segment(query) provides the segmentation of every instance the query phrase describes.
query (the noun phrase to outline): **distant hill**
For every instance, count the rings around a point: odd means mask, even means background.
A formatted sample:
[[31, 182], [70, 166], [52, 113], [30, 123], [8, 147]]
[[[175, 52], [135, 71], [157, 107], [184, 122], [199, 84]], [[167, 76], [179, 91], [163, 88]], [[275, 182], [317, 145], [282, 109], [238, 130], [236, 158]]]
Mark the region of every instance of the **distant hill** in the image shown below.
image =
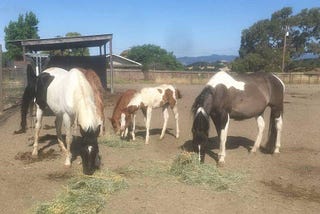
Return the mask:
[[196, 62], [205, 62], [212, 63], [218, 61], [225, 61], [230, 62], [234, 60], [237, 56], [233, 55], [220, 55], [214, 54], [207, 56], [189, 57], [180, 57], [176, 59], [184, 65], [189, 65]]

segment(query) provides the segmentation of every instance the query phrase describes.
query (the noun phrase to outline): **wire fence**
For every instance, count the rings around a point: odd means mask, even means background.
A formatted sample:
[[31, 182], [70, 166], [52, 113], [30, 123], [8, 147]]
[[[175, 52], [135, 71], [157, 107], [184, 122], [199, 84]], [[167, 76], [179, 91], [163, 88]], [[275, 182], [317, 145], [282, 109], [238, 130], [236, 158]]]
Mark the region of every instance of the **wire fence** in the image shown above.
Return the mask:
[[14, 106], [20, 105], [23, 93], [27, 83], [26, 69], [24, 68], [20, 68], [4, 69], [3, 67], [2, 71], [2, 75], [1, 88], [2, 92], [0, 96], [2, 107], [2, 111], [5, 111], [10, 108]]

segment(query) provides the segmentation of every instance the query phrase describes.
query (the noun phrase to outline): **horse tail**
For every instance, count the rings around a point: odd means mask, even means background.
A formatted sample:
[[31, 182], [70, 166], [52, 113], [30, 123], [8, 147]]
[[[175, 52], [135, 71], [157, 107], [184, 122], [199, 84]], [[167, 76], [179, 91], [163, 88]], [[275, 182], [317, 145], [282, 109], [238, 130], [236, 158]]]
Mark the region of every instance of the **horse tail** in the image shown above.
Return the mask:
[[[271, 153], [275, 152], [279, 152], [278, 150], [280, 146], [280, 138], [282, 126], [283, 108], [283, 102], [284, 96], [285, 86], [281, 79], [275, 75], [273, 73], [273, 78], [277, 79], [273, 83], [272, 89], [274, 94], [278, 95], [273, 97], [272, 96], [271, 103], [270, 108], [271, 108], [269, 124], [268, 138], [266, 146], [266, 152]], [[276, 144], [278, 143], [279, 145]]]
[[176, 100], [177, 99], [181, 99], [182, 97], [182, 95], [179, 89], [175, 89]]
[[21, 116], [20, 129], [16, 131], [13, 132], [16, 134], [25, 133], [26, 131], [27, 121], [27, 117], [28, 109], [32, 101], [35, 97], [36, 93], [36, 81], [37, 77], [31, 64], [28, 64], [27, 67], [27, 85], [25, 89], [22, 97], [21, 110]]

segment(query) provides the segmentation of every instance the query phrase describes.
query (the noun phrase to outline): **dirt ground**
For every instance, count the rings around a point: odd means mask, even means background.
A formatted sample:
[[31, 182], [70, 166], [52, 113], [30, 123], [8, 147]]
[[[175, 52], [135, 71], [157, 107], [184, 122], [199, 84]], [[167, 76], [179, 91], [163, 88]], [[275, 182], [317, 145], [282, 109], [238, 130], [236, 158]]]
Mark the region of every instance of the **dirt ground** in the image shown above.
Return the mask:
[[[265, 154], [261, 152], [254, 154], [248, 154], [248, 146], [252, 145], [257, 133], [257, 126], [254, 119], [241, 122], [231, 121], [227, 143], [227, 152], [225, 170], [245, 172], [245, 179], [232, 191], [219, 192], [200, 186], [192, 186], [178, 182], [166, 181], [167, 179], [142, 176], [128, 177], [129, 188], [114, 194], [107, 201], [106, 207], [102, 213], [217, 213], [319, 213], [320, 207], [320, 124], [320, 85], [287, 85], [285, 100], [285, 109], [281, 153], [277, 155]], [[26, 134], [13, 135], [14, 130], [19, 128], [19, 109], [14, 109], [0, 117], [0, 203], [1, 213], [13, 214], [28, 213], [32, 207], [39, 203], [53, 199], [59, 192], [63, 191], [68, 179], [80, 171], [82, 167], [78, 163], [78, 159], [74, 161], [71, 169], [67, 169], [63, 166], [64, 156], [60, 152], [56, 143], [53, 117], [46, 117], [43, 122], [44, 128], [41, 132], [41, 137], [42, 158], [36, 161], [28, 158], [32, 148], [33, 129], [29, 128]], [[137, 166], [141, 167], [153, 161], [160, 162], [171, 162], [182, 149], [190, 144], [192, 138], [191, 133], [192, 117], [190, 113], [190, 108], [194, 99], [203, 87], [202, 85], [176, 85], [182, 92], [183, 97], [179, 102], [180, 124], [180, 139], [174, 138], [175, 126], [172, 111], [170, 115], [167, 133], [163, 140], [159, 140], [162, 118], [161, 109], [153, 110], [151, 126], [150, 144], [135, 148], [111, 148], [104, 145], [100, 145], [103, 167], [114, 170], [120, 167]], [[129, 88], [141, 88], [148, 85], [131, 84], [133, 85], [116, 85], [115, 90], [117, 94], [108, 96], [106, 110], [106, 114], [110, 117], [119, 92]], [[141, 113], [137, 115], [138, 128], [137, 135], [141, 140], [144, 135], [143, 121]], [[210, 133], [210, 138], [212, 142], [211, 154], [216, 154], [218, 150], [216, 144], [215, 132], [212, 125]], [[205, 162], [211, 164], [217, 164], [212, 156], [207, 155]], [[107, 120], [107, 131], [111, 132], [110, 125]], [[268, 122], [268, 111], [265, 117]]]

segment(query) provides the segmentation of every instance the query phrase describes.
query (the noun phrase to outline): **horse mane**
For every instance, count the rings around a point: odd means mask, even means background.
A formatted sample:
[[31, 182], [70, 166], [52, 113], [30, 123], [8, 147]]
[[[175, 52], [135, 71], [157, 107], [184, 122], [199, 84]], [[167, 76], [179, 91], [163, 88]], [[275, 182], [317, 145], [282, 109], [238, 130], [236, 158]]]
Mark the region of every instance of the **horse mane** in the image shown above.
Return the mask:
[[207, 97], [210, 95], [212, 96], [213, 95], [212, 88], [211, 86], [206, 86], [196, 98], [192, 106], [191, 111], [192, 112], [194, 117], [196, 116], [197, 111], [199, 107], [203, 107]]
[[113, 111], [112, 118], [116, 120], [119, 120], [120, 118], [120, 114], [125, 110], [126, 110], [128, 104], [137, 92], [135, 89], [128, 89], [128, 90], [121, 94], [121, 95], [117, 101], [117, 102]]
[[69, 71], [70, 75], [71, 80], [72, 78], [72, 83], [75, 84], [75, 88], [73, 92], [74, 93], [74, 102], [76, 113], [75, 111], [78, 121], [79, 124], [83, 130], [87, 131], [90, 129], [94, 130], [98, 127], [99, 122], [96, 116], [96, 107], [94, 99], [94, 93], [92, 88], [90, 84], [83, 73], [77, 69], [75, 68], [74, 68]]
[[104, 119], [104, 111], [103, 92], [103, 87], [101, 83], [100, 79], [96, 73], [96, 72], [91, 69], [76, 68], [79, 70], [84, 74], [90, 85], [93, 91], [95, 96], [94, 95], [95, 103], [97, 108], [97, 112], [103, 122]]

